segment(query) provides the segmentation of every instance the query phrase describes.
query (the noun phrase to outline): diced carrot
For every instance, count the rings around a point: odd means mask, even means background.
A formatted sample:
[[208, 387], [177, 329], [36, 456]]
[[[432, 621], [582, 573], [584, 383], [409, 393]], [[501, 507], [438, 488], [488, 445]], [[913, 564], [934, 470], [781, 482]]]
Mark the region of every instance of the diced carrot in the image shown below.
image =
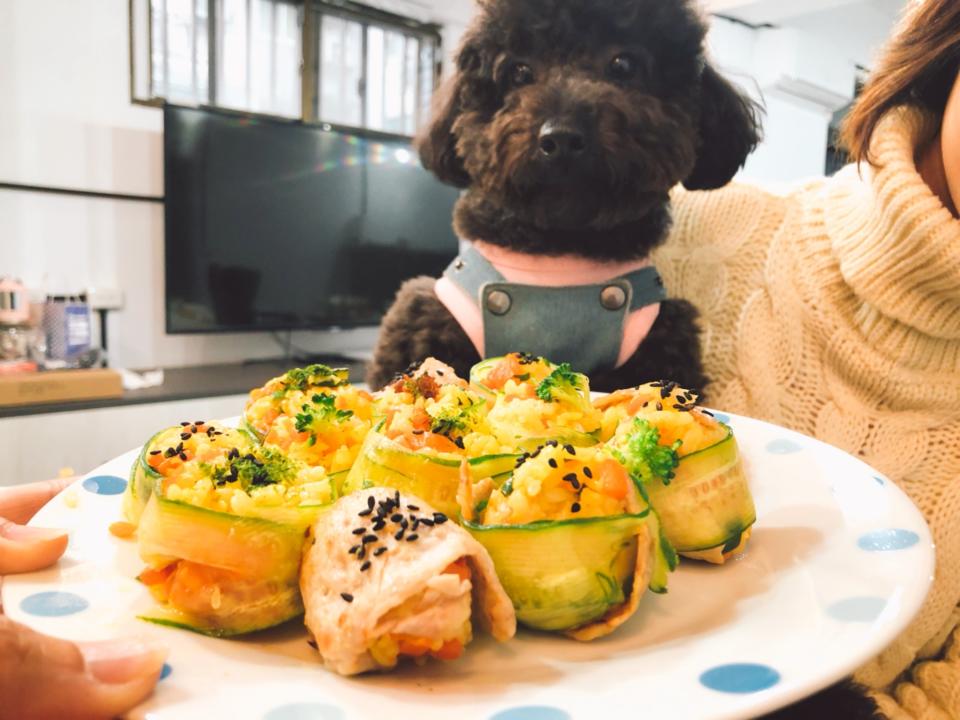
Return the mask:
[[431, 425], [431, 418], [424, 408], [420, 407], [417, 407], [412, 414], [411, 421], [414, 430], [421, 430], [425, 431], [429, 429]]
[[483, 383], [487, 387], [494, 390], [498, 390], [503, 388], [507, 381], [523, 373], [519, 360], [515, 355], [509, 355], [494, 367], [484, 380]]
[[444, 642], [443, 646], [438, 650], [430, 653], [435, 657], [441, 660], [449, 661], [458, 659], [464, 653], [464, 646], [462, 642], [458, 640], [449, 640]]
[[173, 563], [159, 569], [153, 568], [147, 568], [141, 572], [138, 578], [142, 583], [149, 586], [163, 584], [173, 573], [178, 563]]
[[439, 452], [457, 453], [461, 450], [458, 445], [444, 435], [429, 432], [425, 432], [422, 437], [426, 446]]
[[630, 480], [628, 473], [622, 465], [613, 459], [607, 459], [601, 463], [600, 467], [594, 470], [595, 476], [599, 481], [593, 488], [614, 499], [621, 500], [625, 498], [628, 492]]
[[443, 572], [442, 574], [455, 574], [465, 581], [471, 579], [471, 570], [465, 558], [461, 558], [448, 566]]
[[637, 414], [648, 400], [644, 394], [637, 392], [631, 400], [627, 408], [628, 414], [632, 416]]
[[132, 537], [136, 531], [136, 526], [131, 523], [124, 521], [118, 521], [113, 523], [109, 527], [109, 532], [116, 537], [123, 539], [128, 539]]
[[152, 468], [156, 470], [164, 461], [164, 457], [162, 453], [160, 454], [152, 455], [148, 455], [148, 465]]
[[419, 657], [427, 654], [430, 650], [430, 641], [424, 638], [408, 636], [397, 636], [399, 653], [413, 657]]

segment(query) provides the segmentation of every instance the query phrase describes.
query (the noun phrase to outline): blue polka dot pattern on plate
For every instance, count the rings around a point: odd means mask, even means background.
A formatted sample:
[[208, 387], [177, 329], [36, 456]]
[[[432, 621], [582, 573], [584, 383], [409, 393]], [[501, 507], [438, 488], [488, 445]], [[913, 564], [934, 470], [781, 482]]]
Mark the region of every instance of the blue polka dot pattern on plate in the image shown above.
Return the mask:
[[735, 694], [746, 694], [758, 692], [771, 688], [779, 682], [781, 678], [780, 673], [767, 665], [747, 663], [738, 663], [718, 666], [703, 673], [699, 679], [701, 684], [710, 689], [721, 692]]
[[127, 481], [122, 478], [117, 476], [103, 475], [88, 478], [84, 480], [82, 484], [85, 490], [94, 494], [103, 495], [118, 495], [123, 493], [126, 489], [127, 485]]
[[161, 672], [159, 676], [159, 680], [164, 680], [171, 675], [172, 671], [172, 666], [167, 663], [163, 664]]
[[48, 591], [31, 595], [23, 599], [20, 604], [21, 610], [27, 614], [40, 617], [59, 617], [71, 615], [84, 611], [89, 607], [89, 602], [80, 596], [70, 592]]
[[858, 539], [858, 546], [864, 550], [874, 552], [895, 551], [909, 548], [919, 543], [919, 535], [912, 531], [896, 528], [880, 530], [865, 534]]
[[728, 414], [717, 412], [712, 412], [715, 419], [720, 422], [726, 424], [730, 424], [730, 418]]
[[874, 476], [873, 478], [878, 484], [882, 486], [886, 484], [886, 480], [883, 478], [879, 476]]
[[866, 597], [853, 597], [838, 601], [827, 607], [826, 611], [829, 616], [842, 622], [872, 622], [879, 617], [887, 605], [887, 600], [880, 597]]
[[294, 703], [273, 708], [263, 716], [263, 720], [345, 720], [345, 714], [342, 709], [332, 705], [321, 703]]
[[548, 706], [522, 706], [501, 711], [490, 717], [490, 720], [571, 720], [570, 714], [563, 710]]
[[796, 442], [792, 440], [784, 438], [774, 440], [767, 444], [766, 449], [768, 453], [779, 455], [785, 455], [798, 453], [802, 450], [802, 446]]

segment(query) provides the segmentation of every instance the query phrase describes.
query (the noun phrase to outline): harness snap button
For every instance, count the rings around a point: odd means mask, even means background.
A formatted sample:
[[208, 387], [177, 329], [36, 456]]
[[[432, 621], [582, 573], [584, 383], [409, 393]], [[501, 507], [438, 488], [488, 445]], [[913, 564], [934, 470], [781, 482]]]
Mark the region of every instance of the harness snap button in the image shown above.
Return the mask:
[[501, 316], [507, 314], [511, 308], [512, 304], [512, 298], [508, 293], [502, 290], [493, 290], [487, 297], [486, 304], [489, 311], [495, 315]]
[[615, 285], [611, 285], [603, 289], [600, 296], [601, 305], [606, 309], [612, 311], [620, 310], [626, 303], [627, 297], [626, 293], [622, 287]]

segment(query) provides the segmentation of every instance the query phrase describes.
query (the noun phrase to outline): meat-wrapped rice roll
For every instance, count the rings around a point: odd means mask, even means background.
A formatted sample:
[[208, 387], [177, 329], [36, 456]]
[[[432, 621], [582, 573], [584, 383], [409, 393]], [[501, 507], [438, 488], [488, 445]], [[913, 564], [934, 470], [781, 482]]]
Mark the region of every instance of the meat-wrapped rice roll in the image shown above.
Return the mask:
[[464, 530], [414, 496], [380, 487], [343, 497], [315, 523], [305, 551], [300, 582], [306, 610], [305, 622], [328, 669], [346, 675], [394, 668], [402, 657], [456, 659], [472, 638], [474, 621], [502, 642], [514, 636], [516, 624], [514, 610], [497, 577], [488, 552]]

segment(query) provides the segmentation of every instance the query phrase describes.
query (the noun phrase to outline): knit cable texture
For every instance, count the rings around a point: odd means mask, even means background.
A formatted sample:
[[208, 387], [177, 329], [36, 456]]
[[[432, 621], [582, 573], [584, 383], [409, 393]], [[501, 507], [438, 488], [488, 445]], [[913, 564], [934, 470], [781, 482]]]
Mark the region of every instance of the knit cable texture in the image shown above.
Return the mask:
[[701, 310], [706, 368], [713, 381], [707, 391], [712, 406], [781, 424], [845, 449], [893, 479], [920, 508], [932, 530], [937, 549], [936, 579], [921, 613], [896, 641], [857, 673], [856, 679], [876, 690], [885, 713], [892, 718], [960, 718], [960, 645], [957, 608], [960, 601], [960, 225], [918, 175], [913, 157], [920, 138], [930, 137], [930, 122], [916, 111], [901, 109], [890, 114], [879, 126], [873, 145], [878, 168], [849, 166], [832, 178], [813, 181], [781, 197], [742, 184], [711, 192], [675, 191], [672, 238], [654, 257], [671, 296], [689, 299]]

